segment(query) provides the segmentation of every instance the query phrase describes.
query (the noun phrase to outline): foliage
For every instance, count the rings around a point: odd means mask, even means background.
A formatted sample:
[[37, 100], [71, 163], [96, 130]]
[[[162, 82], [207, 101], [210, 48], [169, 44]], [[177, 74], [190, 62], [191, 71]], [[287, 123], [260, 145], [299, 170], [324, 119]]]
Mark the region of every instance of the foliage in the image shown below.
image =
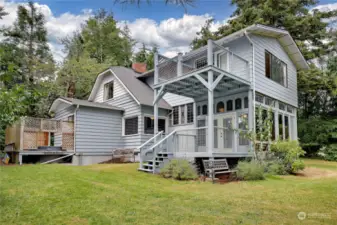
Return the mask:
[[327, 116], [332, 114], [336, 114], [337, 102], [337, 57], [330, 57], [329, 61], [328, 61], [326, 70], [321, 70], [312, 65], [308, 71], [300, 71], [298, 74], [298, 83], [299, 105], [300, 108], [299, 113], [300, 118], [308, 118], [313, 117], [318, 115], [323, 116]]
[[319, 149], [318, 156], [320, 156], [324, 159], [330, 161], [337, 161], [337, 144], [331, 144], [327, 146], [323, 146], [320, 150]]
[[261, 180], [265, 179], [264, 172], [264, 167], [260, 162], [256, 160], [251, 160], [253, 161], [239, 161], [237, 166], [236, 169], [236, 174], [237, 178], [244, 180]]
[[57, 83], [59, 85], [62, 87], [61, 95], [74, 98], [85, 99], [89, 96], [93, 83], [98, 73], [102, 72], [102, 71], [110, 66], [106, 63], [98, 64], [94, 59], [90, 58], [87, 54], [83, 54], [78, 57], [70, 57], [64, 62], [62, 67], [58, 74]]
[[43, 14], [36, 7], [31, 0], [28, 4], [28, 8], [23, 5], [18, 6], [17, 19], [12, 27], [9, 28], [3, 33], [6, 38], [6, 42], [11, 43], [19, 47], [24, 53], [22, 60], [21, 71], [27, 76], [26, 80], [32, 85], [42, 79], [47, 79], [54, 76], [55, 66], [50, 50], [47, 43], [47, 31], [45, 27], [45, 19]]
[[83, 26], [81, 33], [84, 41], [84, 46], [90, 57], [96, 60], [97, 63], [107, 63], [111, 65], [129, 66], [132, 53], [132, 45], [128, 35], [122, 32], [117, 26], [117, 22], [114, 18], [112, 14], [107, 13], [103, 8], [96, 13], [94, 17], [89, 18]]
[[[187, 6], [194, 6], [194, 2], [197, 0], [164, 0], [162, 1], [166, 3], [164, 4], [170, 4], [182, 6], [185, 10], [186, 13], [187, 11]], [[114, 3], [119, 3], [124, 5], [125, 4], [137, 4], [138, 6], [143, 2], [147, 2], [145, 3], [151, 4], [151, 1], [153, 0], [113, 0], [116, 2]]]
[[302, 148], [307, 152], [307, 156], [316, 156], [317, 151], [324, 146], [328, 145], [331, 143], [337, 142], [337, 117], [314, 117], [309, 119], [300, 119], [298, 122], [298, 134], [301, 144]]
[[271, 152], [273, 152], [278, 159], [281, 160], [285, 167], [287, 173], [295, 173], [300, 170], [304, 170], [304, 164], [302, 160], [300, 160], [300, 157], [304, 155], [305, 153], [297, 141], [293, 141], [287, 140], [289, 141], [278, 141], [274, 143], [272, 143], [271, 148]]
[[[309, 8], [313, 7], [318, 2], [314, 0], [295, 1], [291, 0], [278, 1], [262, 0], [252, 1], [240, 0], [232, 0], [232, 5], [236, 5], [236, 9], [227, 23], [211, 34], [210, 32], [200, 32], [200, 36], [191, 43], [192, 48], [195, 49], [207, 44], [207, 37], [214, 37], [215, 39], [219, 39], [246, 27], [255, 24], [261, 24], [288, 30], [304, 54], [307, 59], [314, 58], [328, 52], [333, 44], [324, 42], [324, 39], [329, 37], [327, 30], [327, 23], [323, 22], [322, 19], [335, 16], [337, 11], [323, 12], [316, 10], [310, 12]], [[204, 27], [202, 29], [205, 31]]]
[[143, 44], [141, 49], [140, 50], [140, 51], [135, 54], [134, 59], [133, 61], [136, 62], [146, 63], [148, 71], [154, 68], [154, 55], [157, 51], [157, 49], [158, 48], [154, 47], [150, 50], [146, 48], [145, 44]]
[[275, 159], [277, 160], [269, 160], [264, 162], [265, 171], [267, 174], [276, 175], [286, 175], [287, 173], [286, 168], [282, 161], [283, 160], [279, 160]]
[[1, 20], [4, 16], [8, 15], [7, 11], [6, 13], [4, 7], [2, 6], [0, 6], [0, 18]]
[[160, 175], [166, 178], [172, 178], [178, 180], [192, 180], [197, 178], [198, 176], [196, 170], [187, 160], [179, 159], [173, 159], [163, 167], [160, 172]]

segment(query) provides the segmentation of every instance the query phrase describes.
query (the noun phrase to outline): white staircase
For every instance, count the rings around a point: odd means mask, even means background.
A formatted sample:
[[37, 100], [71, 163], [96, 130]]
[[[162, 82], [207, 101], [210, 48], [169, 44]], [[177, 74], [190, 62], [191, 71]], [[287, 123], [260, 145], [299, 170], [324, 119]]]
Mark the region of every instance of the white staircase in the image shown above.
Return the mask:
[[140, 164], [138, 170], [151, 173], [159, 173], [161, 168], [173, 157], [173, 151], [172, 151], [175, 141], [175, 136], [176, 130], [164, 137], [163, 132], [160, 132], [150, 139], [144, 143], [144, 144], [137, 148], [140, 153]]

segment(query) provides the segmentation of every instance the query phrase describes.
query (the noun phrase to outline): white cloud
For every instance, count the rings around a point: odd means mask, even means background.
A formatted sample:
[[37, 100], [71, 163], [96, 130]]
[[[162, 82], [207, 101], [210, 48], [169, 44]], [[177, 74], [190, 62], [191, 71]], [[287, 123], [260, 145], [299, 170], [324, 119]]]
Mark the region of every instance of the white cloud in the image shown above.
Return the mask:
[[[77, 15], [72, 14], [68, 12], [62, 14], [58, 16], [53, 15], [51, 10], [48, 5], [35, 3], [36, 7], [42, 12], [45, 17], [49, 43], [48, 44], [53, 54], [55, 60], [59, 62], [64, 58], [65, 54], [62, 50], [61, 39], [72, 33], [80, 28], [81, 23], [88, 19], [92, 12], [91, 10], [83, 10], [81, 14]], [[9, 14], [2, 18], [4, 19], [0, 21], [0, 26], [9, 26], [13, 24], [16, 19], [17, 15], [17, 9], [18, 5], [25, 5], [28, 3], [9, 1], [0, 0], [0, 5], [3, 5], [5, 7], [5, 11]]]
[[[196, 36], [197, 38], [197, 32], [201, 30], [207, 20], [212, 18], [209, 14], [199, 15], [189, 15], [185, 14], [182, 18], [170, 18], [157, 23], [153, 19], [143, 18], [137, 19], [131, 22], [129, 21], [123, 21], [118, 25], [122, 26], [126, 23], [130, 29], [132, 38], [141, 43], [143, 43], [149, 46], [158, 46], [163, 54], [169, 57], [173, 57], [179, 52], [186, 52], [190, 50], [189, 45]], [[226, 20], [223, 21], [212, 23], [211, 28], [212, 31], [217, 30], [217, 28], [226, 22]]]

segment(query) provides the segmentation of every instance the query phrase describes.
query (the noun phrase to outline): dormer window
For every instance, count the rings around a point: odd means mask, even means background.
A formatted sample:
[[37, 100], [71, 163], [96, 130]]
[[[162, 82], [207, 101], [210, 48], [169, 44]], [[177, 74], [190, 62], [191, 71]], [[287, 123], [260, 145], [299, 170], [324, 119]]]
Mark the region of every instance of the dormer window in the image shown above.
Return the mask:
[[113, 98], [114, 88], [114, 82], [112, 81], [113, 82], [106, 83], [104, 86], [104, 100], [108, 100]]
[[267, 51], [265, 51], [265, 76], [270, 79], [286, 87], [288, 86], [287, 69], [287, 65], [282, 61], [278, 58]]

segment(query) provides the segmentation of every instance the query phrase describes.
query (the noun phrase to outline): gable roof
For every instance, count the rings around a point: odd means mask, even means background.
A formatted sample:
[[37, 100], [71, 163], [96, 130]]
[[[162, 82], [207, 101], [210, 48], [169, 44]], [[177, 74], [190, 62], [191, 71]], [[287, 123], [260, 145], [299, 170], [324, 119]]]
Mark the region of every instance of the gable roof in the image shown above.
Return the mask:
[[[138, 74], [131, 69], [124, 67], [119, 66], [110, 67], [110, 68], [97, 76], [96, 81], [93, 88], [88, 100], [91, 101], [94, 99], [94, 95], [97, 93], [99, 86], [100, 82], [102, 82], [104, 76], [109, 70], [117, 78], [135, 100], [138, 104], [142, 105], [153, 106], [154, 92], [152, 88], [137, 78]], [[165, 100], [161, 99], [158, 104], [159, 108], [171, 109], [171, 107]]]
[[55, 110], [58, 106], [61, 103], [65, 103], [71, 105], [76, 105], [90, 107], [108, 109], [122, 111], [124, 111], [124, 109], [120, 107], [113, 106], [109, 104], [104, 103], [90, 102], [91, 101], [77, 99], [64, 97], [59, 97], [53, 102], [49, 110], [49, 112], [55, 111]]

